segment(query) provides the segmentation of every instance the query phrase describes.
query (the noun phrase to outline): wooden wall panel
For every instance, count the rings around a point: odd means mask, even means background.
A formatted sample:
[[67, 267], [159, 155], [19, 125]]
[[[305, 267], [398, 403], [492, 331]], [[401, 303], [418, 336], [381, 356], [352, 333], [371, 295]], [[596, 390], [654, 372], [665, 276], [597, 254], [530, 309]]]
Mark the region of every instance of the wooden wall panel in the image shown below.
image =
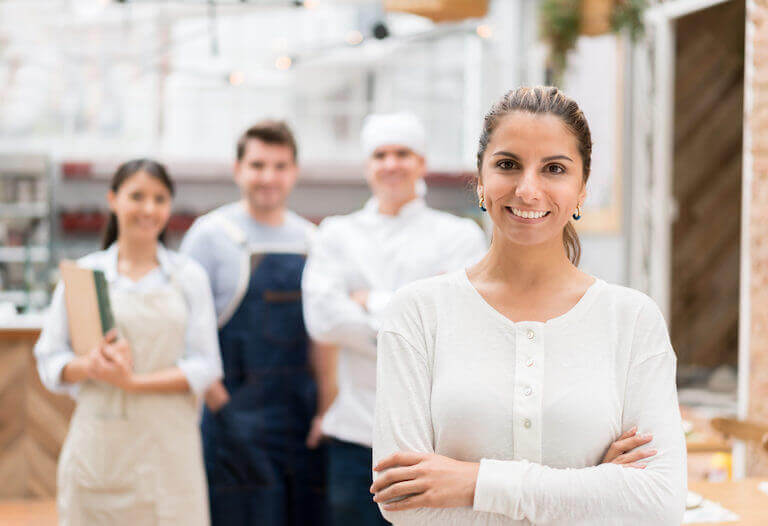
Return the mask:
[[673, 228], [671, 335], [681, 365], [715, 366], [722, 364], [736, 364], [738, 348], [739, 269], [741, 204], [744, 67], [744, 36], [745, 0], [731, 1], [680, 19], [677, 24], [675, 83], [674, 177], [673, 190], [679, 213]]
[[68, 423], [74, 404], [68, 397], [50, 394], [39, 381], [32, 352], [32, 347], [38, 334], [34, 331], [10, 333], [0, 333], [0, 499], [41, 497], [54, 498], [56, 491], [56, 466], [59, 452], [67, 431]]

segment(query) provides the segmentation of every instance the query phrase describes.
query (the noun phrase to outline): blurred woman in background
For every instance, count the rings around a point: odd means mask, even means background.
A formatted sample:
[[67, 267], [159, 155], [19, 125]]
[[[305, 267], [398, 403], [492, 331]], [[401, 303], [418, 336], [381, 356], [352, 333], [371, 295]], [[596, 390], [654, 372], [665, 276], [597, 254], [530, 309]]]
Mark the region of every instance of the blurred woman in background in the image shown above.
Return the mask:
[[42, 383], [53, 392], [67, 393], [76, 399], [76, 407], [59, 460], [57, 501], [60, 525], [131, 525], [168, 524], [205, 525], [209, 523], [207, 493], [195, 398], [222, 375], [213, 304], [207, 275], [197, 262], [164, 248], [163, 241], [171, 210], [174, 186], [163, 165], [151, 160], [141, 159], [122, 164], [115, 173], [107, 196], [111, 213], [103, 241], [103, 249], [78, 260], [79, 266], [104, 271], [117, 328], [106, 335], [100, 345], [86, 354], [76, 356], [71, 349], [63, 282], [56, 287], [47, 320], [34, 350]]

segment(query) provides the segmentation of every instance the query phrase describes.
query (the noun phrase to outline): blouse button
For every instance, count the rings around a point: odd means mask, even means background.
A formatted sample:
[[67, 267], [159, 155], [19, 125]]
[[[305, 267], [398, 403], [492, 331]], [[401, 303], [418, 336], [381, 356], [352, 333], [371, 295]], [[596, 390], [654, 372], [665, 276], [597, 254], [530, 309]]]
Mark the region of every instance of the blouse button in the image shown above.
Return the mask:
[[529, 428], [531, 427], [531, 423], [530, 419], [526, 418], [523, 423], [525, 428]]
[[527, 338], [532, 341], [534, 340], [535, 336], [535, 334], [533, 330], [532, 329], [528, 329], [527, 334]]
[[532, 388], [529, 386], [525, 388], [524, 391], [525, 396], [530, 396], [532, 393]]
[[529, 358], [526, 363], [526, 364], [528, 367], [532, 367], [534, 364], [534, 360], [531, 358]]

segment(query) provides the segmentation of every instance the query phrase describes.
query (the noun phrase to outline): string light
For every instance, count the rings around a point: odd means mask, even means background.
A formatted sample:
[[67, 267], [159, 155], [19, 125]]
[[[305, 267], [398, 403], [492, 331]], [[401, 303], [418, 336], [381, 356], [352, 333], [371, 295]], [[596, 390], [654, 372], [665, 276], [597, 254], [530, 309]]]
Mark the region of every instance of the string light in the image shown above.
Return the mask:
[[230, 84], [233, 86], [238, 86], [243, 84], [245, 79], [245, 74], [241, 71], [235, 71], [231, 72], [228, 79]]
[[292, 59], [288, 56], [281, 56], [276, 59], [275, 63], [275, 67], [280, 70], [289, 70], [292, 64]]
[[484, 24], [477, 26], [476, 31], [478, 35], [482, 38], [487, 39], [491, 38], [493, 35], [493, 30], [491, 26]]
[[357, 45], [362, 42], [364, 38], [361, 32], [357, 30], [353, 30], [348, 32], [345, 39], [348, 44], [353, 45]]

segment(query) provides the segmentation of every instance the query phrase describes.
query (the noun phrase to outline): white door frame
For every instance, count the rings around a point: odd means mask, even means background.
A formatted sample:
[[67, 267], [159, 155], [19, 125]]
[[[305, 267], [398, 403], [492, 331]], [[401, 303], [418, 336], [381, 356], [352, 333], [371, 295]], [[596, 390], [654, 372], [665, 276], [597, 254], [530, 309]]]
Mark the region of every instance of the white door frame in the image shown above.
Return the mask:
[[[629, 276], [631, 285], [647, 292], [659, 305], [668, 321], [670, 312], [671, 264], [671, 229], [678, 210], [672, 193], [673, 171], [673, 155], [676, 22], [679, 18], [726, 2], [731, 0], [670, 0], [647, 9], [644, 16], [648, 37], [637, 45], [633, 55], [634, 76], [638, 81], [633, 90], [634, 135], [633, 140], [633, 181]], [[751, 175], [750, 136], [745, 125], [742, 188], [740, 267], [739, 345], [738, 356], [738, 413], [740, 418], [746, 418], [748, 399], [749, 361], [749, 206], [751, 191]], [[752, 99], [750, 90], [751, 68], [750, 27], [748, 23], [745, 80], [745, 117]], [[733, 474], [735, 478], [743, 478], [745, 471], [745, 448], [741, 442], [734, 445]]]

